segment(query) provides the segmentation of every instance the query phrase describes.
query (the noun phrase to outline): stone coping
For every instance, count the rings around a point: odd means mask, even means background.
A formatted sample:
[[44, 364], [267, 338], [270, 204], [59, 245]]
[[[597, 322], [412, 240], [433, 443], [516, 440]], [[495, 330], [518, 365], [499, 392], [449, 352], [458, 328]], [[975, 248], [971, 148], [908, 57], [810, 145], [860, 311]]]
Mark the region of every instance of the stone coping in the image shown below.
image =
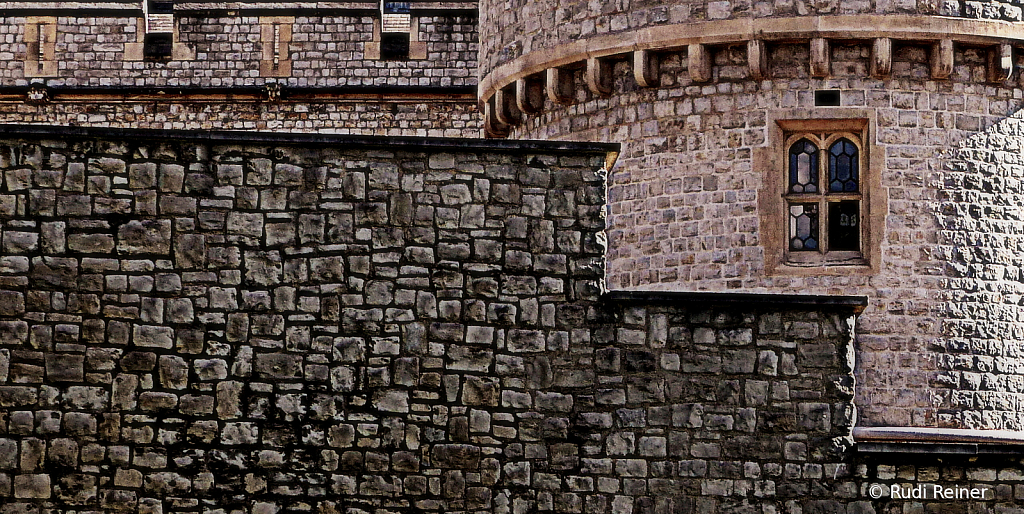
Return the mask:
[[852, 311], [855, 315], [861, 313], [868, 304], [868, 296], [812, 295], [756, 293], [707, 292], [655, 291], [611, 291], [604, 294], [603, 299], [614, 302], [693, 304], [697, 306], [731, 307], [746, 308], [820, 308]]
[[966, 429], [907, 427], [854, 427], [853, 432], [853, 437], [856, 443], [895, 443], [974, 444], [1024, 445], [1024, 432], [1004, 430], [978, 430]]
[[636, 51], [667, 51], [684, 48], [692, 44], [713, 45], [734, 44], [752, 40], [771, 41], [808, 40], [812, 38], [866, 40], [878, 38], [934, 43], [943, 40], [979, 45], [993, 45], [1009, 42], [1024, 46], [1024, 24], [1001, 21], [943, 17], [931, 15], [861, 15], [813, 16], [781, 18], [736, 19], [652, 26], [632, 31], [582, 38], [571, 42], [529, 52], [488, 72], [482, 77], [478, 93], [481, 105], [489, 101], [497, 92], [521, 79], [555, 68], [570, 66], [592, 59], [611, 58], [626, 58]]
[[0, 124], [0, 138], [52, 138], [62, 140], [103, 138], [158, 139], [169, 139], [216, 144], [249, 143], [351, 146], [374, 147], [411, 151], [429, 150], [515, 152], [532, 151], [554, 153], [571, 153], [589, 155], [616, 155], [620, 148], [618, 143], [585, 143], [554, 141], [514, 141], [482, 139], [396, 136], [367, 136], [339, 134], [233, 131], [152, 129], [128, 129], [120, 128], [9, 124]]

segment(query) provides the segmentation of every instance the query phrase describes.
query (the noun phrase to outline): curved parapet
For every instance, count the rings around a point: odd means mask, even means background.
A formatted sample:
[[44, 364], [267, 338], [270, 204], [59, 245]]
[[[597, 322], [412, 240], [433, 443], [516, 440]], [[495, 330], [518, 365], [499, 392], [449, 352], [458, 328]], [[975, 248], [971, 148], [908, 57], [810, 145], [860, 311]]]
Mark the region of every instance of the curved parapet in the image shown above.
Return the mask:
[[521, 56], [547, 51], [568, 42], [580, 42], [608, 38], [630, 39], [635, 34], [669, 28], [676, 31], [706, 23], [753, 22], [771, 26], [784, 25], [795, 19], [887, 17], [905, 17], [980, 21], [985, 23], [1022, 21], [1021, 6], [1006, 2], [995, 1], [986, 3], [952, 0], [924, 0], [916, 2], [893, 2], [882, 0], [855, 2], [830, 0], [815, 2], [754, 2], [711, 0], [692, 2], [649, 2], [637, 1], [605, 2], [516, 0], [512, 2], [480, 2], [482, 48], [480, 58], [482, 75], [486, 76], [494, 69]]
[[[623, 154], [609, 176], [608, 285], [613, 290], [740, 291], [785, 294], [865, 294], [871, 301], [857, 328], [857, 404], [862, 426], [1024, 430], [1024, 367], [1017, 364], [1024, 352], [1021, 271], [1017, 256], [1024, 247], [1024, 187], [1020, 186], [1024, 95], [1018, 73], [1024, 30], [1012, 10], [982, 17], [972, 3], [893, 11], [879, 6], [823, 12], [711, 15], [713, 2], [682, 17], [653, 21], [646, 9], [623, 7], [627, 25], [611, 23], [589, 32], [586, 16], [564, 19], [560, 8], [537, 26], [518, 22], [495, 25], [497, 6], [481, 3], [482, 65], [479, 96], [490, 135], [516, 138], [619, 142]], [[520, 9], [524, 20], [541, 3]], [[669, 4], [666, 12], [682, 12], [684, 6]]]
[[[996, 54], [991, 80], [1007, 79], [1012, 70], [1012, 47], [1024, 45], [1024, 25], [994, 20], [961, 19], [922, 15], [886, 15], [864, 14], [843, 16], [809, 16], [786, 18], [753, 19], [749, 18], [691, 22], [650, 26], [626, 33], [603, 34], [552, 44], [533, 52], [522, 52], [519, 42], [510, 43], [512, 57], [483, 65], [478, 96], [482, 104], [490, 104], [492, 133], [500, 135], [504, 125], [518, 123], [520, 115], [541, 111], [543, 99], [537, 98], [535, 107], [521, 99], [530, 95], [532, 87], [546, 92], [547, 100], [555, 104], [565, 104], [569, 99], [555, 91], [568, 88], [572, 70], [582, 69], [586, 90], [597, 96], [609, 95], [612, 70], [616, 62], [627, 62], [637, 86], [654, 87], [660, 83], [657, 61], [660, 54], [684, 52], [690, 77], [696, 83], [711, 82], [709, 52], [717, 48], [746, 45], [747, 79], [757, 80], [768, 79], [768, 45], [806, 41], [811, 59], [809, 75], [822, 78], [830, 76], [829, 42], [865, 41], [871, 44], [871, 76], [885, 77], [891, 74], [892, 45], [920, 44], [932, 47], [929, 72], [933, 79], [947, 79], [952, 71], [954, 45], [987, 48]], [[491, 47], [498, 43], [492, 39], [485, 39]]]

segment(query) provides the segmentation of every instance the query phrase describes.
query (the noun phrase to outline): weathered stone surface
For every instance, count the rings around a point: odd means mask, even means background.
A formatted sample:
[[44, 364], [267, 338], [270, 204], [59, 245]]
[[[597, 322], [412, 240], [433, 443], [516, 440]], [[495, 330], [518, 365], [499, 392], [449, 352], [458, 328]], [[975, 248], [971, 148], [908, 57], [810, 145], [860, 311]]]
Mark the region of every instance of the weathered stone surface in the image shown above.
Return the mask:
[[53, 354], [49, 354], [45, 356], [46, 380], [54, 382], [81, 382], [84, 378], [84, 370], [85, 356], [81, 355]]
[[386, 390], [374, 394], [373, 403], [375, 408], [383, 412], [389, 412], [402, 413], [409, 412], [409, 398], [407, 392], [398, 390]]
[[500, 395], [500, 389], [498, 380], [494, 378], [470, 376], [465, 379], [462, 392], [461, 401], [467, 405], [478, 405], [497, 406]]
[[[29, 198], [25, 216], [0, 204], [1, 231], [41, 233], [36, 249], [0, 258], [0, 383], [0, 494], [18, 514], [46, 508], [79, 512], [330, 512], [386, 510], [426, 512], [687, 512], [815, 508], [817, 501], [867, 502], [857, 460], [837, 452], [855, 418], [847, 352], [853, 324], [828, 310], [743, 309], [602, 301], [595, 293], [604, 251], [595, 241], [603, 205], [600, 156], [445, 150], [445, 156], [385, 148], [207, 143], [185, 140], [91, 141], [88, 151], [72, 138], [54, 145], [63, 177], [31, 174], [7, 192], [50, 190]], [[110, 166], [92, 165], [74, 177], [70, 163], [110, 158]], [[20, 170], [0, 141], [0, 172]], [[24, 477], [46, 474], [52, 482], [40, 488]], [[1012, 366], [1009, 360], [979, 365]]]
[[73, 251], [85, 253], [108, 254], [114, 249], [115, 244], [113, 235], [107, 234], [70, 234], [67, 239], [67, 248]]
[[31, 474], [27, 475], [18, 475], [14, 477], [14, 497], [21, 499], [42, 499], [51, 497], [51, 488], [50, 476], [45, 474]]
[[38, 393], [37, 389], [33, 387], [17, 386], [0, 386], [0, 407], [20, 407], [35, 404], [38, 398]]
[[442, 444], [433, 446], [431, 453], [431, 457], [433, 464], [442, 468], [475, 469], [479, 466], [481, 455], [480, 447], [471, 445], [459, 444]]
[[141, 347], [149, 347], [167, 349], [173, 348], [174, 344], [174, 329], [167, 327], [144, 325], [136, 325], [133, 330], [132, 340], [135, 345]]
[[183, 389], [187, 387], [188, 383], [188, 363], [182, 358], [175, 356], [165, 356], [159, 357], [159, 377], [161, 386], [168, 389]]
[[252, 423], [244, 422], [230, 422], [225, 424], [220, 436], [222, 442], [226, 445], [248, 445], [255, 444], [258, 438], [259, 432], [258, 426]]
[[19, 315], [25, 312], [25, 304], [24, 293], [13, 291], [0, 291], [0, 315], [11, 316]]
[[133, 220], [120, 226], [118, 230], [117, 241], [117, 252], [127, 255], [153, 254], [160, 255], [169, 255], [171, 245], [171, 220]]
[[257, 354], [255, 357], [255, 369], [257, 373], [264, 377], [275, 379], [281, 379], [300, 378], [302, 369], [302, 356], [282, 353], [276, 353], [272, 354]]

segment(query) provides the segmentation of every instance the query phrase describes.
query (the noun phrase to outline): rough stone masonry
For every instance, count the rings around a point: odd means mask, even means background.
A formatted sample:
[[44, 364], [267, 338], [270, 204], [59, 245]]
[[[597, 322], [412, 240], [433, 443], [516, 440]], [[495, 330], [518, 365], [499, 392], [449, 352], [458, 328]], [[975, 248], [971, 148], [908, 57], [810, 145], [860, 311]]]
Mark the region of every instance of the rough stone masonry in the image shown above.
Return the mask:
[[[867, 484], [907, 479], [906, 461], [868, 460], [851, 455], [853, 315], [864, 299], [751, 295], [602, 293], [604, 168], [611, 145], [233, 133], [55, 129], [5, 126], [0, 141], [0, 513], [200, 513], [217, 514], [451, 512], [876, 512]], [[980, 481], [1021, 477], [971, 468]]]

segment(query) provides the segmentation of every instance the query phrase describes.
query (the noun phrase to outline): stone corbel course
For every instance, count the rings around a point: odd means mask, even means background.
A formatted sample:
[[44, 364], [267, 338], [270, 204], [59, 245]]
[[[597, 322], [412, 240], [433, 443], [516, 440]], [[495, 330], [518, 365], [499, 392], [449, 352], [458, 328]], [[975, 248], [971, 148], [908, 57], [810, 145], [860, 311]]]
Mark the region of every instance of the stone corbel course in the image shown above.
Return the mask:
[[490, 71], [481, 81], [478, 94], [481, 105], [490, 104], [496, 120], [507, 124], [517, 116], [510, 109], [531, 113], [514, 102], [492, 102], [498, 91], [515, 87], [519, 80], [537, 84], [554, 104], [571, 103], [575, 86], [572, 82], [572, 70], [583, 66], [587, 89], [599, 97], [611, 94], [611, 64], [617, 61], [631, 61], [635, 80], [640, 87], [653, 87], [659, 84], [657, 67], [658, 53], [685, 50], [691, 79], [695, 82], [714, 81], [711, 68], [713, 47], [746, 43], [750, 76], [756, 80], [769, 79], [767, 45], [781, 41], [806, 40], [810, 50], [810, 73], [811, 77], [826, 78], [829, 74], [829, 49], [831, 40], [864, 40], [872, 42], [871, 75], [880, 78], [888, 77], [892, 68], [892, 46], [894, 41], [931, 45], [931, 75], [933, 79], [948, 79], [952, 72], [954, 46], [958, 44], [989, 47], [989, 81], [1002, 82], [1011, 78], [1013, 47], [1024, 47], [1024, 27], [1005, 21], [946, 18], [924, 15], [850, 15], [842, 16], [727, 20], [654, 26], [631, 32], [582, 39], [527, 53]]

